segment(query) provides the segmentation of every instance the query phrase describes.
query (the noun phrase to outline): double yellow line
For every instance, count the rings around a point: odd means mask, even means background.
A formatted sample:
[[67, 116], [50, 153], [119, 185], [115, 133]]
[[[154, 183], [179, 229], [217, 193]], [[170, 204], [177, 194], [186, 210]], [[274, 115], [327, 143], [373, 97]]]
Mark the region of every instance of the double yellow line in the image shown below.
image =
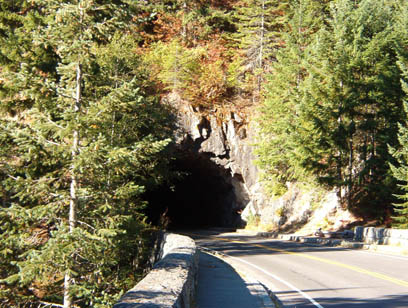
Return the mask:
[[257, 247], [271, 251], [283, 253], [317, 261], [336, 266], [344, 268], [360, 273], [364, 274], [393, 283], [400, 286], [407, 287], [408, 289], [408, 282], [403, 280], [398, 279], [382, 274], [363, 269], [358, 267], [323, 258], [313, 256], [302, 253], [293, 252], [277, 248], [274, 248], [259, 244], [249, 243], [241, 241], [218, 237], [213, 237], [214, 239], [218, 239], [224, 241], [253, 246]]

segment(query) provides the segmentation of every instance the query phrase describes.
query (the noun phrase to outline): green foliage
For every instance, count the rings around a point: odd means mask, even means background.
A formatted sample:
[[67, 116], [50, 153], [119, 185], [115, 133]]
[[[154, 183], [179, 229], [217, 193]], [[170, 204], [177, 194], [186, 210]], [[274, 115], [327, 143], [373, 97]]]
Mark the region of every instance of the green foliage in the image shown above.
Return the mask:
[[250, 213], [248, 217], [247, 216], [246, 226], [245, 228], [250, 230], [258, 228], [258, 227], [260, 223], [260, 216], [255, 214], [251, 212]]
[[183, 46], [179, 40], [176, 39], [168, 44], [160, 42], [152, 46], [152, 50], [147, 57], [147, 63], [153, 66], [159, 80], [164, 84], [165, 84], [167, 89], [177, 91], [182, 93], [184, 91], [188, 88], [199, 73], [200, 69], [200, 58], [205, 55], [205, 50], [202, 48], [189, 49]]
[[282, 42], [281, 37], [282, 31], [285, 26], [286, 10], [288, 5], [288, 1], [264, 0], [245, 0], [239, 2], [234, 15], [237, 31], [236, 33], [232, 34], [232, 39], [242, 54], [242, 60], [241, 64], [243, 72], [247, 72], [255, 77], [251, 81], [256, 83], [255, 87], [259, 92], [264, 73], [270, 61], [274, 59], [276, 50]]
[[[21, 307], [41, 301], [61, 303], [64, 289], [69, 292], [74, 304], [80, 307], [110, 307], [123, 290], [132, 286], [139, 277], [140, 271], [138, 267], [147, 250], [146, 224], [142, 214], [146, 203], [141, 198], [142, 193], [165, 180], [168, 157], [163, 153], [170, 141], [171, 132], [166, 111], [149, 92], [146, 74], [134, 50], [135, 41], [123, 30], [130, 19], [130, 7], [124, 2], [98, 1], [33, 1], [27, 15], [11, 29], [3, 27], [2, 62], [6, 64], [0, 72], [2, 102], [8, 105], [3, 109], [0, 132], [1, 196], [3, 203], [0, 209], [0, 253], [0, 306]], [[19, 47], [19, 56], [6, 52], [17, 46], [16, 42], [25, 42]], [[74, 219], [68, 213], [74, 199], [76, 205]], [[34, 26], [25, 32], [34, 16], [39, 16]], [[67, 274], [72, 281], [63, 287]], [[74, 184], [76, 197], [72, 196]]]
[[[288, 33], [284, 35], [285, 47], [279, 51], [266, 87], [265, 103], [261, 110], [259, 144], [257, 150], [259, 164], [268, 178], [278, 183], [289, 181], [308, 181], [316, 177], [320, 183], [346, 191], [346, 203], [353, 208], [366, 206], [365, 212], [385, 212], [379, 208], [391, 202], [395, 182], [390, 181], [388, 164], [392, 159], [387, 151], [387, 144], [396, 144], [396, 124], [401, 118], [401, 101], [402, 93], [399, 83], [400, 73], [396, 64], [395, 43], [398, 39], [392, 29], [397, 1], [377, 1], [365, 0], [357, 2], [344, 0], [333, 2], [329, 11], [327, 3], [317, 7], [314, 1], [304, 1], [294, 3]], [[329, 19], [318, 18], [329, 13]]]
[[235, 12], [235, 16], [237, 27], [237, 32], [234, 37], [237, 42], [238, 47], [245, 52], [247, 60], [246, 65], [249, 65], [253, 70], [257, 68], [263, 68], [267, 59], [271, 59], [274, 55], [274, 49], [281, 43], [280, 38], [282, 28], [285, 26], [284, 22], [285, 10], [288, 5], [287, 1], [263, 0], [245, 0], [240, 3]]
[[373, 197], [373, 193], [380, 196], [377, 186], [386, 187], [388, 170], [388, 163], [391, 159], [387, 151], [387, 144], [395, 144], [396, 124], [401, 116], [401, 99], [402, 93], [399, 86], [399, 72], [396, 66], [396, 57], [394, 49], [394, 36], [392, 32], [393, 6], [387, 1], [382, 2], [366, 0], [357, 5], [350, 1], [338, 1], [332, 6], [331, 17], [327, 26], [317, 33], [316, 40], [310, 50], [307, 66], [308, 75], [304, 82], [305, 90], [303, 101], [306, 119], [311, 125], [312, 130], [320, 134], [312, 134], [311, 143], [319, 145], [314, 149], [309, 147], [311, 155], [305, 163], [306, 167], [318, 174], [321, 180], [333, 186], [342, 187], [347, 191], [347, 205], [353, 207], [353, 198], [360, 202], [364, 199], [370, 199], [371, 207], [382, 206], [385, 200], [390, 201], [390, 193], [394, 188], [392, 184], [383, 192], [381, 204], [377, 204]]
[[257, 161], [258, 166], [263, 170], [263, 178], [272, 195], [282, 195], [285, 191], [285, 183], [289, 181], [311, 179], [311, 172], [303, 168], [303, 162], [308, 160], [309, 151], [302, 149], [304, 145], [312, 146], [309, 140], [311, 125], [302, 119], [302, 101], [303, 91], [301, 84], [306, 75], [305, 60], [306, 55], [304, 51], [309, 45], [313, 34], [320, 25], [320, 20], [315, 17], [320, 15], [319, 11], [311, 10], [307, 5], [309, 1], [302, 1], [293, 4], [292, 10], [293, 14], [288, 26], [292, 30], [281, 35], [285, 43], [285, 47], [278, 50], [276, 56], [277, 61], [273, 64], [265, 86], [265, 98], [260, 110], [258, 121], [260, 128], [256, 147]]
[[[399, 143], [399, 147], [390, 147], [390, 152], [398, 162], [391, 165], [392, 175], [398, 180], [401, 191], [397, 197], [401, 200], [395, 204], [395, 212], [394, 223], [395, 227], [404, 228], [408, 228], [408, 146], [408, 133], [406, 117], [408, 113], [408, 105], [405, 100], [404, 106], [405, 118], [399, 126], [398, 139]], [[402, 72], [402, 80], [401, 78], [402, 87], [407, 95], [408, 93], [408, 86], [407, 82], [408, 78], [408, 54], [407, 50], [408, 42], [408, 5], [404, 4], [400, 9], [394, 30], [398, 38], [398, 64]]]
[[[222, 104], [223, 100], [229, 88], [234, 85], [235, 79], [234, 72], [228, 72], [223, 61], [216, 56], [210, 58], [209, 54], [219, 46], [211, 46], [190, 48], [185, 47], [182, 42], [176, 39], [168, 43], [159, 42], [152, 46], [152, 50], [146, 55], [145, 61], [151, 68], [151, 73], [156, 80], [163, 84], [166, 90], [175, 92], [195, 107], [199, 107], [203, 109], [210, 109], [217, 105]], [[220, 53], [219, 49], [215, 52]]]
[[[239, 109], [252, 97], [252, 103], [262, 102], [257, 120], [259, 131], [256, 147], [257, 163], [261, 170], [265, 186], [273, 196], [284, 195], [288, 182], [316, 182], [339, 190], [350, 207], [364, 213], [382, 214], [393, 200], [396, 179], [401, 185], [401, 203], [396, 206], [396, 222], [399, 227], [407, 227], [408, 208], [407, 163], [408, 133], [402, 101], [407, 92], [408, 68], [408, 4], [401, 0], [300, 0], [292, 1], [258, 0], [195, 1], [18, 0], [0, 2], [0, 235], [0, 306], [25, 307], [43, 301], [61, 303], [66, 289], [78, 307], [108, 307], [126, 289], [133, 285], [140, 273], [138, 266], [146, 256], [150, 232], [142, 214], [147, 204], [141, 196], [169, 178], [167, 148], [171, 141], [172, 129], [168, 112], [158, 101], [156, 94], [174, 92], [199, 110], [224, 112], [226, 107]], [[249, 224], [259, 225], [259, 217], [249, 217]]]

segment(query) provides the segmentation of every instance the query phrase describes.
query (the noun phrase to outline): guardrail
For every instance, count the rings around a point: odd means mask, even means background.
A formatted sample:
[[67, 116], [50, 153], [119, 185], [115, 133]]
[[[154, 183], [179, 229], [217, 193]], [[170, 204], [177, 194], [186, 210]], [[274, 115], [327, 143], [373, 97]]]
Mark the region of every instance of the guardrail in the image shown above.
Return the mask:
[[354, 240], [361, 241], [365, 243], [370, 244], [391, 245], [404, 246], [408, 247], [408, 229], [397, 229], [385, 228], [363, 227], [355, 227], [354, 231], [355, 235]]
[[149, 274], [133, 288], [123, 295], [119, 302], [112, 308], [191, 308], [194, 300], [197, 281], [198, 265], [198, 253], [195, 243], [191, 238], [176, 234], [166, 233], [164, 235], [160, 253], [161, 259], [153, 267]]

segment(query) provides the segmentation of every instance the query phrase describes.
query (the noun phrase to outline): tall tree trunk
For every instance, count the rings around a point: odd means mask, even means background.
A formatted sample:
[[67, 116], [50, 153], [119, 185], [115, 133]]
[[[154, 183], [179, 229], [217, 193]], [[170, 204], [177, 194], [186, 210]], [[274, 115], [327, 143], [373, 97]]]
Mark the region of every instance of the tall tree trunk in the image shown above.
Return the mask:
[[265, 27], [265, 1], [263, 0], [262, 2], [262, 6], [261, 25], [261, 35], [260, 40], [261, 40], [260, 44], [259, 59], [259, 67], [262, 68], [263, 64], [263, 51], [264, 45]]
[[337, 166], [336, 165], [337, 171], [337, 176], [340, 183], [341, 184], [337, 184], [339, 189], [338, 190], [337, 196], [341, 201], [343, 197], [343, 192], [342, 194], [343, 188], [344, 187], [342, 176], [343, 178], [342, 171], [342, 152], [340, 151], [338, 151], [337, 155], [338, 155], [336, 160]]
[[[76, 172], [74, 169], [74, 162], [79, 150], [79, 142], [80, 140], [79, 129], [80, 128], [76, 127], [73, 133], [73, 141], [71, 153], [71, 158], [73, 162], [71, 169], [70, 201], [69, 216], [69, 233], [73, 232], [76, 225], [76, 214], [78, 203], [77, 191], [78, 181]], [[74, 108], [74, 111], [79, 115], [81, 107], [82, 91], [81, 85], [82, 81], [82, 70], [81, 63], [78, 63], [77, 67], [76, 78], [76, 96]], [[64, 308], [72, 308], [72, 297], [70, 294], [70, 290], [73, 283], [72, 280], [72, 276], [68, 268], [64, 280]]]
[[186, 18], [187, 13], [188, 15], [188, 9], [186, 0], [185, 2], [184, 0], [182, 8], [183, 12], [183, 17], [182, 21], [183, 25], [182, 26], [182, 30], [181, 34], [182, 40], [184, 43], [187, 43], [187, 24], [185, 20]]
[[[82, 96], [82, 79], [83, 75], [81, 62], [81, 58], [79, 56], [76, 71], [76, 91], [74, 107], [74, 112], [76, 113], [75, 126], [73, 133], [73, 140], [71, 152], [71, 158], [72, 162], [71, 171], [70, 199], [69, 218], [69, 233], [73, 233], [77, 222], [76, 215], [78, 204], [78, 198], [77, 194], [78, 184], [78, 175], [74, 167], [75, 160], [79, 153], [80, 136], [79, 129], [79, 117], [81, 108]], [[73, 283], [73, 278], [71, 274], [71, 269], [67, 267], [64, 279], [64, 301], [63, 308], [72, 308], [73, 299], [70, 293], [71, 287]], [[82, 24], [84, 16], [81, 0], [78, 4], [80, 23]]]
[[350, 208], [351, 206], [351, 196], [353, 185], [352, 181], [353, 179], [352, 172], [353, 174], [353, 157], [354, 153], [353, 152], [354, 148], [352, 136], [350, 137], [349, 146], [350, 155], [349, 158], [349, 171], [348, 186], [347, 203], [347, 207]]
[[[261, 27], [260, 43], [259, 58], [259, 62], [258, 64], [261, 72], [262, 72], [263, 67], [263, 63], [265, 38], [265, 0], [262, 0]], [[258, 86], [258, 96], [259, 96], [261, 91], [262, 75], [258, 75], [257, 81], [258, 83], [257, 88]], [[259, 73], [262, 74], [264, 74], [263, 73]]]
[[[342, 153], [341, 149], [338, 149], [337, 154], [337, 160], [336, 158], [337, 167], [336, 165], [337, 170], [337, 174], [338, 180], [340, 184], [336, 184], [339, 185], [339, 188], [337, 196], [341, 201], [343, 197], [343, 193], [342, 193], [344, 186], [343, 180], [342, 163]], [[342, 120], [341, 115], [340, 113], [337, 119], [338, 125], [339, 128], [342, 124]], [[342, 83], [341, 81], [341, 85], [342, 87]]]
[[[371, 133], [371, 159], [374, 159], [376, 155], [376, 134], [375, 129], [374, 127]], [[370, 165], [370, 170], [369, 174], [371, 178], [374, 177], [374, 171], [371, 163]]]

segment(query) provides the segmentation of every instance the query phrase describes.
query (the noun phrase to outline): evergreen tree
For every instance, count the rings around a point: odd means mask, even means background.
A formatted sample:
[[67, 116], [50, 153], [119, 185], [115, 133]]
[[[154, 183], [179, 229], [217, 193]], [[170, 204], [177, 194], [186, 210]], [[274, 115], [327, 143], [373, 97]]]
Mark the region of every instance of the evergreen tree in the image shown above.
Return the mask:
[[264, 0], [245, 0], [239, 2], [234, 15], [236, 21], [237, 33], [232, 37], [236, 41], [238, 47], [243, 53], [243, 64], [244, 70], [256, 75], [257, 90], [260, 91], [260, 89], [267, 62], [271, 60], [275, 55], [276, 50], [282, 43], [280, 38], [281, 32], [285, 26], [286, 9], [288, 5], [288, 1]]
[[[21, 173], [24, 167], [20, 152], [16, 150], [17, 146], [16, 140], [7, 132], [17, 129], [18, 123], [24, 121], [22, 114], [31, 108], [33, 104], [33, 100], [25, 90], [27, 83], [40, 94], [44, 89], [43, 84], [31, 83], [20, 78], [15, 78], [21, 66], [29, 62], [33, 71], [38, 74], [54, 76], [56, 57], [52, 50], [48, 48], [40, 48], [32, 44], [32, 34], [34, 29], [43, 24], [44, 17], [40, 14], [38, 6], [31, 1], [1, 1], [0, 6], [0, 95], [0, 117], [0, 188], [1, 208], [8, 208], [17, 198], [18, 189], [14, 186], [12, 178]], [[0, 215], [2, 239], [0, 246], [0, 280], [19, 271], [15, 262], [24, 251], [24, 242], [19, 239], [20, 235], [16, 225], [16, 219]], [[2, 285], [0, 289], [0, 306], [12, 306], [19, 301], [20, 296], [26, 298], [24, 289], [18, 285], [8, 288]], [[33, 170], [41, 170], [40, 163]], [[36, 164], [35, 158], [32, 163]], [[36, 159], [40, 158], [37, 154]]]
[[[400, 146], [397, 151], [395, 148], [390, 148], [390, 151], [397, 160], [400, 165], [391, 165], [391, 169], [394, 177], [399, 181], [403, 193], [397, 196], [400, 200], [400, 202], [394, 204], [395, 217], [393, 217], [393, 222], [395, 227], [407, 229], [408, 227], [408, 196], [407, 194], [408, 188], [407, 184], [408, 180], [407, 173], [408, 175], [408, 168], [407, 164], [408, 158], [408, 130], [405, 122], [404, 125], [400, 125], [398, 138]], [[405, 109], [405, 113], [408, 114], [408, 105], [406, 101], [404, 105]], [[406, 82], [404, 82], [404, 89], [408, 90]], [[405, 77], [407, 76], [405, 72]]]
[[288, 181], [305, 179], [311, 175], [303, 166], [304, 161], [308, 159], [308, 152], [302, 151], [302, 146], [305, 142], [310, 146], [308, 137], [311, 127], [302, 118], [303, 81], [306, 76], [305, 59], [306, 55], [305, 51], [311, 42], [313, 35], [321, 26], [323, 8], [315, 6], [313, 1], [303, 0], [293, 2], [288, 10], [290, 17], [286, 32], [281, 35], [285, 46], [277, 51], [276, 60], [273, 64], [265, 86], [265, 97], [258, 119], [260, 129], [256, 151], [258, 158], [257, 163], [263, 171], [265, 183], [273, 194], [280, 194], [284, 192], [285, 188], [284, 184]]
[[206, 52], [203, 48], [193, 49], [189, 49], [183, 46], [181, 42], [177, 39], [176, 39], [167, 44], [160, 42], [153, 45], [152, 51], [146, 58], [147, 62], [152, 66], [152, 70], [156, 75], [156, 76], [166, 87], [166, 89], [181, 93], [189, 87], [199, 73], [200, 69], [199, 62], [200, 57]]
[[215, 106], [223, 104], [223, 99], [228, 90], [229, 82], [226, 77], [227, 73], [225, 68], [225, 64], [221, 58], [215, 56], [210, 59], [209, 54], [212, 50], [207, 47], [186, 48], [180, 40], [176, 39], [168, 43], [159, 42], [152, 45], [152, 49], [145, 59], [151, 68], [152, 77], [162, 84], [166, 90], [172, 91], [178, 94], [183, 99], [189, 102], [192, 106], [201, 108], [202, 110], [211, 109]]
[[[386, 1], [382, 2], [366, 0], [358, 1], [333, 1], [329, 18], [319, 20], [314, 1], [300, 1], [296, 7], [301, 13], [302, 6], [307, 13], [296, 14], [296, 8], [289, 28], [289, 36], [285, 40], [286, 46], [278, 53], [276, 69], [268, 82], [266, 99], [262, 112], [260, 141], [258, 147], [259, 163], [268, 176], [283, 183], [288, 180], [303, 180], [317, 176], [321, 183], [337, 188], [346, 203], [354, 208], [365, 205], [364, 212], [374, 215], [383, 215], [386, 204], [390, 204], [394, 184], [389, 175], [388, 164], [391, 158], [387, 151], [387, 144], [396, 144], [396, 124], [401, 118], [401, 89], [398, 82], [400, 74], [395, 62], [395, 33], [391, 30], [398, 1]], [[327, 2], [318, 8], [324, 15], [329, 11]], [[301, 20], [307, 24], [299, 26], [292, 24], [296, 20]]]
[[[387, 151], [387, 144], [396, 144], [396, 126], [401, 114], [401, 91], [399, 85], [399, 72], [395, 64], [394, 37], [392, 29], [394, 6], [390, 1], [379, 1], [365, 0], [358, 2], [343, 0], [333, 4], [328, 26], [318, 33], [316, 41], [310, 49], [307, 66], [308, 76], [304, 83], [305, 89], [303, 100], [305, 118], [311, 125], [311, 132], [319, 132], [311, 135], [311, 144], [318, 144], [316, 148], [306, 147], [311, 154], [305, 162], [306, 167], [319, 175], [321, 180], [344, 191], [347, 205], [352, 207], [352, 199], [362, 201], [366, 198], [370, 199], [370, 206], [366, 209], [375, 215], [378, 208], [377, 200], [383, 204], [390, 202], [390, 194], [393, 188], [384, 184], [389, 180], [388, 165], [390, 157]], [[379, 192], [378, 186], [383, 187]]]
[[[55, 74], [56, 54], [48, 48], [40, 48], [32, 43], [32, 32], [43, 23], [44, 17], [40, 14], [38, 6], [33, 1], [21, 0], [19, 1], [0, 1], [0, 59], [1, 67], [0, 72], [6, 73], [9, 70], [16, 71], [20, 68], [20, 64], [30, 62], [36, 71], [41, 74]], [[0, 93], [2, 101], [0, 107], [2, 111], [10, 112], [14, 114], [19, 111], [31, 106], [31, 100], [25, 95], [15, 95], [12, 99], [3, 96], [1, 91]], [[22, 86], [21, 82], [17, 83], [6, 83], [4, 77], [0, 81], [0, 88], [8, 93], [13, 92], [18, 92], [18, 88]]]
[[[8, 193], [0, 213], [2, 239], [0, 243], [2, 258], [0, 297], [3, 305], [21, 305], [43, 301], [58, 303], [63, 302], [64, 307], [108, 307], [121, 291], [135, 283], [135, 266], [142, 250], [136, 249], [143, 239], [140, 232], [144, 227], [141, 211], [145, 205], [140, 196], [149, 187], [161, 182], [165, 176], [162, 167], [167, 161], [161, 154], [168, 143], [169, 130], [163, 112], [155, 99], [147, 95], [144, 76], [138, 68], [138, 61], [131, 47], [136, 43], [123, 33], [114, 35], [131, 20], [130, 6], [121, 1], [30, 1], [34, 7], [32, 16], [41, 16], [41, 21], [27, 34], [23, 26], [16, 39], [32, 41], [32, 49], [53, 53], [56, 64], [51, 72], [41, 70], [30, 54], [19, 60], [11, 59], [9, 67], [1, 72], [3, 102], [25, 99], [27, 107], [17, 112], [8, 110], [1, 122], [0, 143], [9, 150], [0, 152], [3, 173], [2, 186]], [[4, 260], [11, 260], [12, 271], [4, 271]]]
[[[408, 133], [406, 117], [408, 113], [408, 103], [404, 101], [405, 120], [399, 126], [399, 131], [398, 135], [399, 145], [398, 147], [390, 147], [390, 153], [394, 156], [397, 161], [397, 163], [391, 165], [391, 169], [394, 177], [399, 181], [402, 192], [398, 196], [401, 201], [395, 204], [395, 209], [394, 226], [401, 228], [408, 228], [408, 184]], [[407, 85], [408, 75], [408, 5], [404, 1], [399, 8], [397, 21], [394, 28], [397, 38], [398, 64], [402, 72], [402, 77], [401, 81], [403, 90], [408, 94], [408, 83]]]

